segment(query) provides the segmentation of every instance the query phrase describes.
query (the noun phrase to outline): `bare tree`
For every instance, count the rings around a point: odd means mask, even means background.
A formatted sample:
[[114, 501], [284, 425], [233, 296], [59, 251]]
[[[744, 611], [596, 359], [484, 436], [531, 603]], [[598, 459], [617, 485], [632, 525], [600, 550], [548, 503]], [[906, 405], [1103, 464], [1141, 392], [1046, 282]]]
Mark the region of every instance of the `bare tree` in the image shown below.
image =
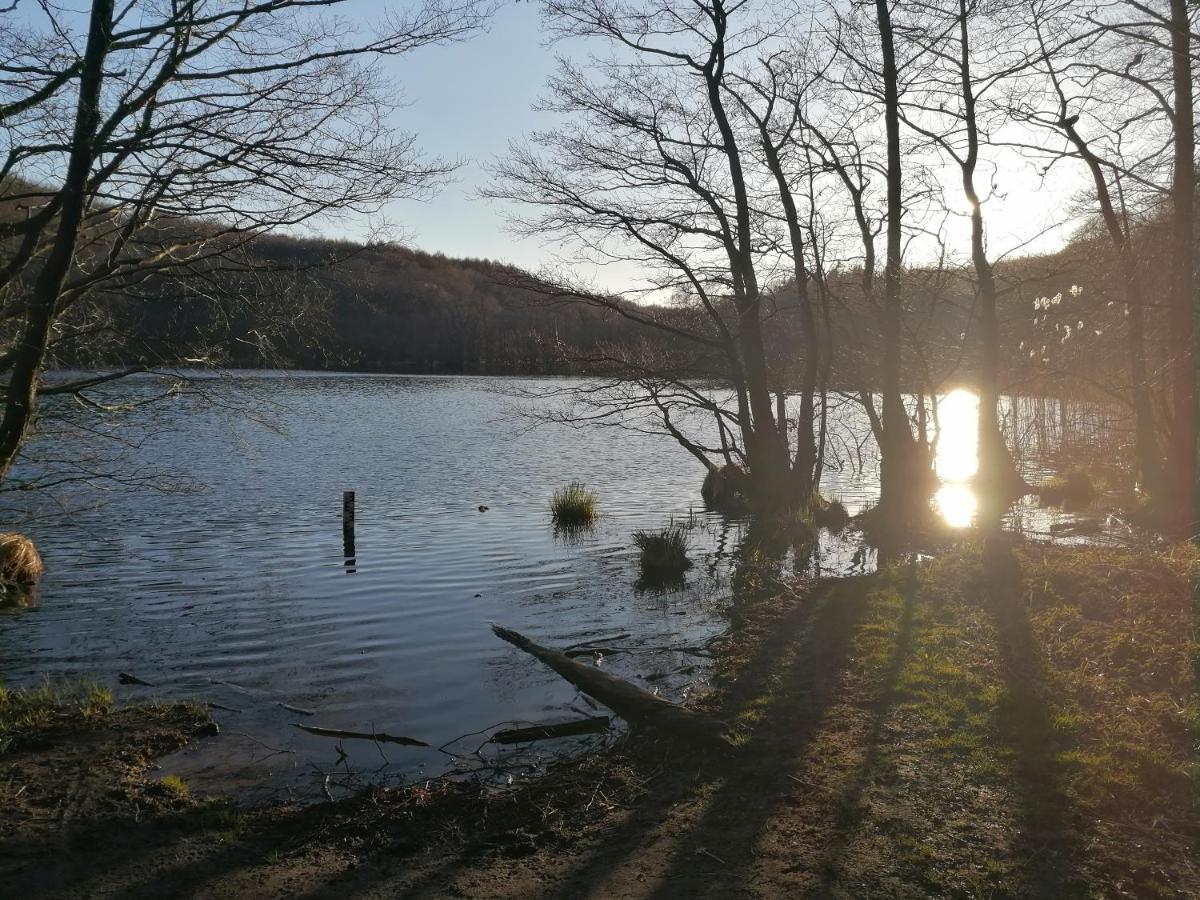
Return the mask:
[[[497, 180], [487, 196], [516, 201], [529, 210], [514, 226], [528, 233], [566, 238], [591, 262], [635, 261], [646, 275], [646, 284], [621, 296], [560, 281], [555, 295], [603, 306], [720, 359], [736, 400], [736, 437], [759, 499], [766, 504], [808, 502], [815, 485], [813, 388], [819, 359], [804, 364], [797, 454], [793, 463], [780, 373], [769, 361], [763, 321], [775, 313], [780, 295], [765, 282], [785, 262], [805, 336], [815, 335], [804, 267], [803, 227], [784, 158], [793, 120], [788, 105], [780, 102], [780, 82], [760, 78], [751, 55], [775, 41], [778, 35], [742, 3], [708, 2], [685, 4], [659, 0], [634, 7], [606, 0], [557, 0], [546, 5], [550, 31], [557, 36], [604, 41], [614, 52], [587, 71], [563, 61], [552, 83], [548, 108], [569, 118], [567, 126], [533, 136], [533, 146], [515, 146], [496, 170]], [[694, 315], [661, 306], [668, 296], [682, 300]], [[780, 241], [773, 232], [781, 221], [787, 236]], [[682, 373], [660, 372], [681, 384]]]
[[[1034, 152], [1049, 155], [1047, 169], [1060, 159], [1076, 159], [1083, 163], [1092, 182], [1094, 203], [1118, 261], [1128, 324], [1126, 337], [1129, 380], [1128, 395], [1134, 418], [1135, 474], [1153, 497], [1161, 499], [1167, 494], [1153, 406], [1146, 343], [1146, 308], [1141, 267], [1123, 185], [1145, 177], [1144, 160], [1157, 156], [1157, 151], [1145, 152], [1158, 141], [1143, 129], [1137, 146], [1127, 147], [1126, 129], [1145, 112], [1132, 100], [1127, 79], [1097, 78], [1092, 61], [1106, 56], [1110, 65], [1112, 48], [1103, 29], [1099, 29], [1072, 3], [1034, 1], [1028, 7], [1039, 55], [1032, 77], [1019, 82], [1011, 102], [1016, 120], [1066, 138], [1066, 145], [1034, 146]], [[1134, 69], [1132, 53], [1126, 69]]]
[[0, 239], [6, 251], [0, 270], [0, 370], [9, 372], [0, 427], [0, 478], [8, 473], [33, 421], [42, 394], [41, 371], [58, 327], [80, 328], [71, 318], [87, 298], [133, 292], [153, 278], [211, 279], [222, 270], [244, 271], [254, 258], [243, 251], [264, 234], [345, 212], [373, 213], [389, 198], [425, 195], [448, 169], [446, 162], [421, 160], [411, 135], [391, 134], [385, 120], [394, 105], [389, 88], [370, 65], [371, 59], [461, 37], [482, 26], [487, 9], [471, 0], [455, 5], [426, 5], [406, 15], [386, 10], [380, 26], [367, 35], [334, 14], [342, 0], [263, 0], [232, 3], [174, 0], [115, 8], [111, 0], [94, 0], [84, 50], [76, 51], [71, 19], [43, 3], [26, 24], [0, 31], [0, 183], [10, 215], [0, 222]]

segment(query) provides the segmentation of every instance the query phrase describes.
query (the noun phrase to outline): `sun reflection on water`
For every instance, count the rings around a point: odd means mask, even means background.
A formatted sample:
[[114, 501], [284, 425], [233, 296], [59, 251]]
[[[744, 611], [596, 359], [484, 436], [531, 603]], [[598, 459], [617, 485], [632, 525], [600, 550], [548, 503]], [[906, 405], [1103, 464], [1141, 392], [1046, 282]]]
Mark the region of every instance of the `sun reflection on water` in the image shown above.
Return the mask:
[[949, 526], [953, 528], [965, 528], [973, 523], [977, 507], [977, 499], [972, 489], [967, 484], [950, 482], [940, 486], [934, 497], [935, 508]]
[[977, 499], [971, 487], [966, 483], [978, 470], [977, 444], [979, 404], [978, 395], [964, 389], [956, 389], [941, 399], [938, 405], [938, 420], [939, 428], [934, 470], [943, 483], [934, 497], [934, 506], [949, 526], [956, 528], [969, 527], [973, 522], [977, 507]]

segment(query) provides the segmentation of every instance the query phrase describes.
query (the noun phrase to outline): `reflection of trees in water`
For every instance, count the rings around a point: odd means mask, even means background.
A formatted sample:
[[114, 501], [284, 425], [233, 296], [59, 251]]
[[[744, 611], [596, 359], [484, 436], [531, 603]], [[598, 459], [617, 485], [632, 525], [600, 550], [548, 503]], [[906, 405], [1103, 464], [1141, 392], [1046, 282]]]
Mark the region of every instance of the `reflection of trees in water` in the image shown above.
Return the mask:
[[1004, 410], [1004, 424], [1007, 440], [1017, 458], [1028, 468], [1061, 468], [1067, 465], [1102, 461], [1111, 466], [1129, 467], [1132, 461], [1134, 426], [1132, 417], [1126, 408], [1112, 403], [1042, 397], [1008, 397]]

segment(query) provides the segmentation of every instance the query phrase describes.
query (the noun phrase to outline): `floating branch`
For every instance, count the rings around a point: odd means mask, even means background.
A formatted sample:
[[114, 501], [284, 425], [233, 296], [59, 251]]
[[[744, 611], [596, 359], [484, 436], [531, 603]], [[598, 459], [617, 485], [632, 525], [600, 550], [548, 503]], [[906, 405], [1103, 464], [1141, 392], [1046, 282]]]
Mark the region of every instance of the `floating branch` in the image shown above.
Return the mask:
[[563, 737], [606, 732], [610, 726], [610, 718], [605, 715], [578, 720], [512, 729], [501, 730], [491, 736], [490, 741], [497, 744], [511, 744]]
[[295, 727], [313, 735], [330, 738], [370, 740], [379, 743], [393, 743], [407, 746], [428, 747], [428, 743], [402, 736], [395, 736], [384, 733], [372, 733], [323, 728], [316, 726], [310, 726], [297, 723], [290, 723]]

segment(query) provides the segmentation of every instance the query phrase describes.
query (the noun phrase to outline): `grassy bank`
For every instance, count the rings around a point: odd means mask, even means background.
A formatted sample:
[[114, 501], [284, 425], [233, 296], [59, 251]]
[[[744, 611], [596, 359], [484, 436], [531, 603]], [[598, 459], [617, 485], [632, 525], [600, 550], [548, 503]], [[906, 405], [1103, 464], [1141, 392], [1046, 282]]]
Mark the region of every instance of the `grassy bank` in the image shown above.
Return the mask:
[[[973, 549], [874, 575], [791, 589], [765, 589], [772, 579], [743, 577], [747, 590], [731, 611], [733, 627], [717, 661], [713, 689], [701, 702], [731, 723], [740, 747], [728, 757], [638, 734], [609, 753], [553, 769], [547, 776], [500, 794], [445, 782], [368, 793], [343, 803], [245, 813], [235, 825], [198, 814], [195, 799], [159, 807], [121, 835], [79, 822], [90, 840], [52, 866], [3, 875], [21, 896], [74, 891], [102, 897], [150, 887], [156, 896], [312, 896], [331, 891], [357, 896], [622, 897], [1067, 897], [1200, 895], [1200, 704], [1195, 551], [1142, 552], [1027, 546], [985, 556]], [[11, 832], [0, 849], [10, 859]]]
[[111, 690], [88, 679], [65, 682], [46, 682], [34, 688], [17, 690], [0, 687], [0, 837], [6, 874], [14, 875], [39, 865], [47, 847], [58, 847], [78, 830], [169, 814], [186, 806], [187, 790], [177, 779], [158, 779], [153, 770], [155, 759], [213, 731], [213, 724], [204, 710], [191, 704], [147, 704], [122, 708], [115, 704]]

